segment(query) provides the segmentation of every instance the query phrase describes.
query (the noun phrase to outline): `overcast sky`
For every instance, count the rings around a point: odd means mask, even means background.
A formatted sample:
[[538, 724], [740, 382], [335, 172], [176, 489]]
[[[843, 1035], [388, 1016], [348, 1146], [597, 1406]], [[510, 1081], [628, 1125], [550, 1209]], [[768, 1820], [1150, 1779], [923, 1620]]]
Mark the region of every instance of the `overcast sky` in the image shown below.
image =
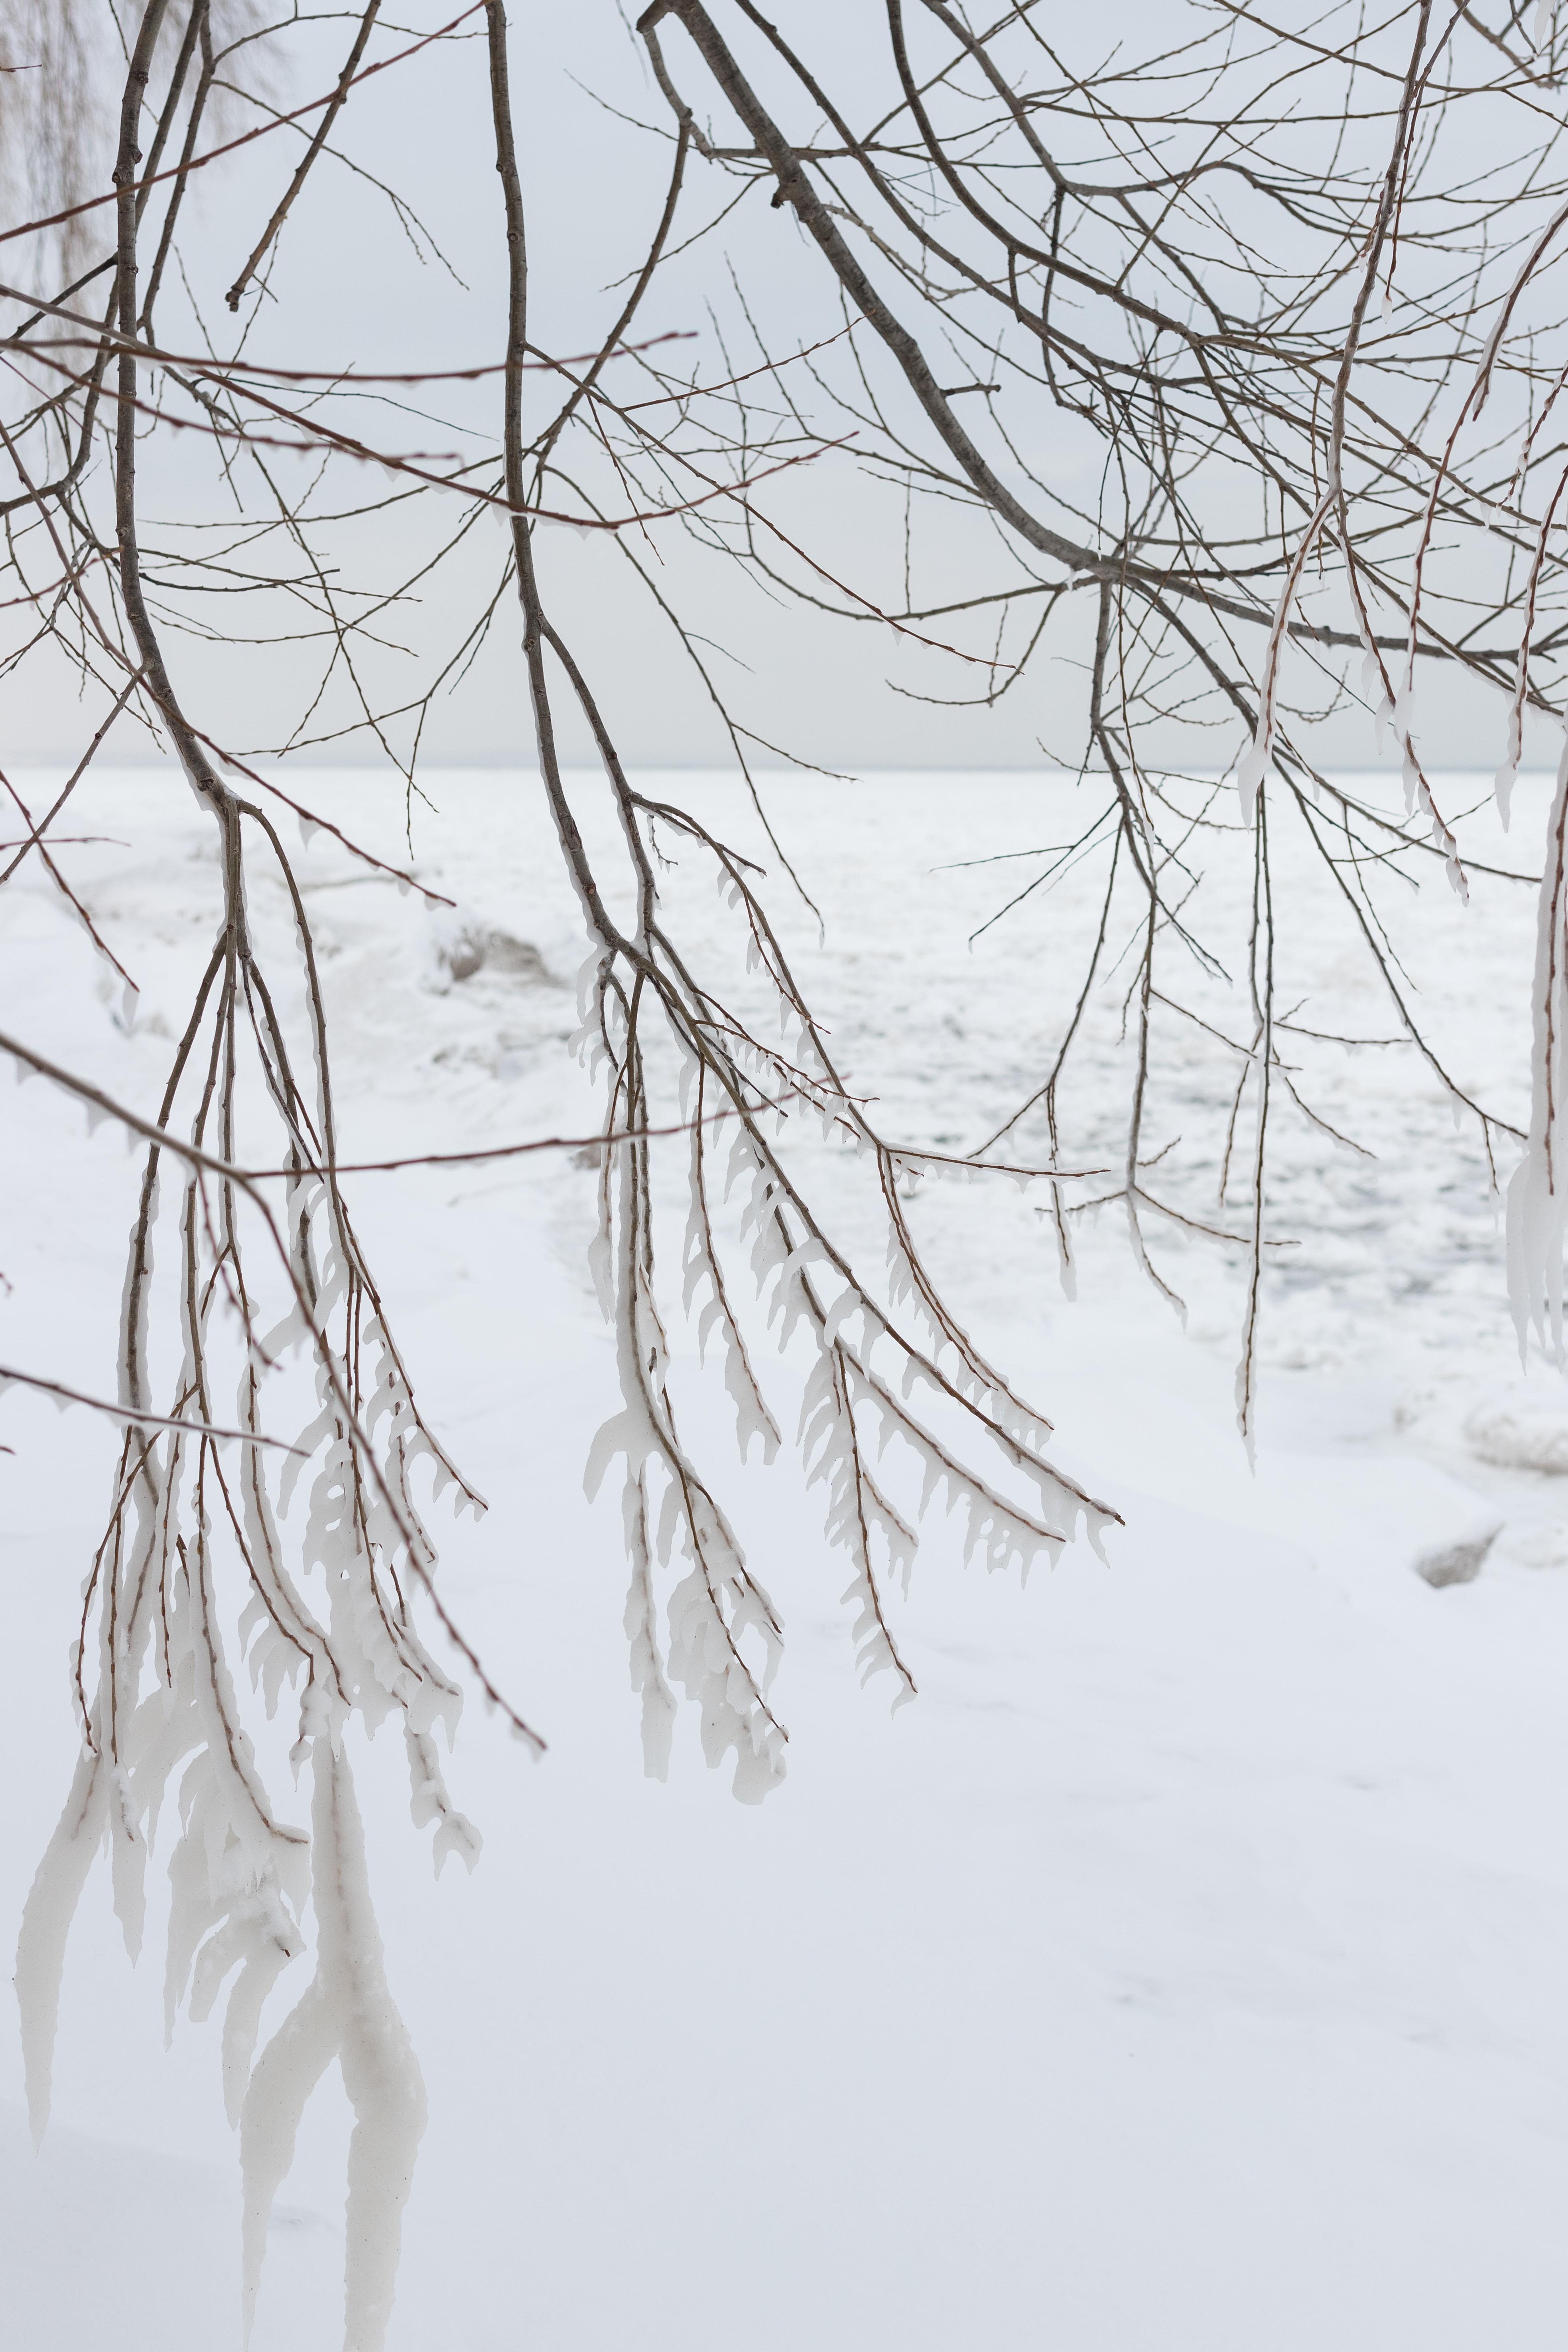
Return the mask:
[[[284, 234], [269, 302], [249, 348], [306, 366], [449, 367], [499, 357], [504, 312], [500, 195], [489, 140], [482, 43], [452, 43], [355, 90], [333, 142], [405, 194], [452, 265], [416, 262], [382, 194], [340, 164], [328, 163]], [[768, 743], [834, 767], [1016, 767], [1078, 756], [1088, 614], [1068, 617], [1022, 684], [994, 709], [944, 708], [912, 697], [973, 695], [977, 677], [881, 627], [825, 621], [768, 594], [693, 549], [674, 522], [638, 535], [632, 548], [708, 642], [705, 656], [741, 719]], [[614, 0], [581, 0], [566, 10], [521, 0], [512, 12], [513, 93], [530, 202], [531, 333], [559, 352], [592, 348], [622, 296], [613, 289], [644, 251], [669, 163], [668, 144], [616, 119], [612, 107], [663, 125], [662, 103]], [[556, 529], [540, 533], [539, 557], [548, 595], [634, 764], [728, 764], [729, 746], [703, 686], [615, 545]], [[790, 211], [771, 209], [762, 190], [670, 274], [643, 314], [642, 331], [684, 331], [705, 372], [724, 373], [717, 324], [736, 331], [731, 264], [779, 337], [804, 341], [837, 324], [833, 292]], [[842, 451], [771, 489], [772, 508], [837, 576], [883, 593], [902, 566], [901, 508]], [[264, 749], [279, 739], [311, 676], [314, 648], [224, 648], [186, 636], [172, 649], [182, 692], [223, 741]], [[215, 171], [181, 248], [186, 278], [216, 341], [231, 327], [220, 297], [277, 194], [300, 142], [285, 131]], [[433, 710], [425, 748], [435, 758], [502, 762], [533, 755], [514, 608], [507, 605], [461, 688]], [[90, 726], [60, 667], [29, 664], [5, 686], [0, 718], [11, 758], [72, 756]], [[449, 583], [398, 615], [393, 638], [427, 654], [458, 641], [504, 561], [504, 525], [485, 517]], [[936, 508], [917, 522], [915, 594], [931, 603], [995, 582], [991, 527]], [[790, 26], [803, 46], [830, 35], [835, 70], [852, 84], [886, 48], [882, 0], [798, 0]], [[214, 521], [227, 514], [208, 450], [167, 435], [148, 460], [148, 486], [169, 513]], [[440, 449], [433, 413], [492, 426], [500, 394], [493, 380], [469, 394], [413, 392], [377, 418], [384, 446]], [[1439, 687], [1431, 711], [1445, 765], [1496, 765], [1499, 716], [1468, 688], [1445, 698]], [[342, 18], [297, 43], [289, 100], [331, 85], [343, 43]], [[387, 579], [423, 542], [397, 523], [347, 551]], [[681, 221], [689, 235], [735, 188], [694, 162]], [[1331, 751], [1342, 764], [1371, 764], [1370, 728], [1358, 714], [1334, 730]], [[1084, 461], [1062, 438], [1042, 397], [1036, 461], [1069, 469]], [[321, 757], [374, 757], [363, 737], [325, 749]], [[591, 757], [586, 730], [568, 719], [567, 754]], [[420, 0], [412, 20], [423, 29], [451, 12]], [[162, 331], [193, 331], [179, 294]], [[697, 96], [700, 80], [674, 33], [669, 41]], [[1222, 767], [1239, 746], [1215, 738], [1211, 763]], [[389, 650], [382, 684], [393, 692], [398, 657]], [[367, 470], [343, 468], [343, 485], [362, 488]]]

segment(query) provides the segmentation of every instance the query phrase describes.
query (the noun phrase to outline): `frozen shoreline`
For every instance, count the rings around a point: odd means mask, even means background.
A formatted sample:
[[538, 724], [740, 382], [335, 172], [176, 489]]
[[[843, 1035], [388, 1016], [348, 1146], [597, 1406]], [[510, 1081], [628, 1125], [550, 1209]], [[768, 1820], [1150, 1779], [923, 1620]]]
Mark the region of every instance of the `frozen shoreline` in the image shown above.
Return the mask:
[[[1126, 1513], [1109, 1573], [1079, 1549], [1026, 1591], [964, 1574], [934, 1536], [900, 1621], [922, 1696], [889, 1727], [881, 1688], [860, 1694], [816, 1505], [781, 1465], [763, 1505], [757, 1563], [786, 1612], [790, 1780], [759, 1816], [733, 1806], [682, 1719], [669, 1788], [644, 1783], [619, 1621], [626, 1580], [616, 1507], [583, 1504], [580, 1468], [614, 1380], [583, 1265], [591, 1180], [570, 1161], [356, 1180], [353, 1202], [426, 1402], [494, 1507], [483, 1529], [437, 1528], [454, 1603], [552, 1742], [535, 1771], [470, 1703], [450, 1778], [488, 1842], [475, 1879], [432, 1885], [409, 1834], [399, 1759], [371, 1750], [362, 1775], [392, 1978], [430, 2089], [394, 2346], [718, 2348], [744, 2322], [758, 2347], [1055, 2339], [1074, 2351], [1463, 2352], [1555, 2347], [1568, 2278], [1558, 2218], [1568, 2176], [1563, 1665], [1568, 1571], [1529, 1563], [1531, 1533], [1568, 1520], [1552, 1474], [1480, 1457], [1462, 1434], [1479, 1407], [1568, 1417], [1554, 1374], [1520, 1381], [1483, 1163], [1410, 1056], [1360, 1051], [1334, 1066], [1332, 1113], [1381, 1153], [1363, 1162], [1305, 1126], [1279, 1147], [1278, 1216], [1301, 1244], [1270, 1280], [1260, 1471], [1249, 1479], [1233, 1430], [1235, 1278], [1187, 1240], [1156, 1244], [1190, 1301], [1189, 1338], [1134, 1275], [1110, 1215], [1087, 1237], [1078, 1305], [1060, 1301], [1051, 1242], [1026, 1197], [926, 1186], [918, 1214], [954, 1303], [1058, 1423], [1065, 1455]], [[418, 872], [459, 902], [436, 923], [319, 840], [300, 865], [321, 929], [348, 1158], [591, 1128], [594, 1098], [564, 1053], [578, 934], [543, 821], [504, 777], [433, 777], [443, 816], [416, 822]], [[1014, 868], [932, 869], [1056, 839], [1051, 798], [1026, 780], [925, 778], [780, 787], [773, 803], [821, 899], [828, 934], [773, 900], [856, 1073], [910, 1137], [969, 1146], [1028, 1089], [1079, 916], [1058, 894], [967, 945]], [[155, 1930], [132, 1972], [96, 1882], [71, 1946], [58, 2064], [60, 2142], [37, 2171], [23, 2151], [15, 2035], [0, 2036], [0, 2191], [19, 2229], [20, 2343], [103, 2333], [132, 2273], [181, 2283], [133, 2347], [207, 2352], [237, 2326], [237, 2199], [211, 2027], [161, 2036]], [[9, 1020], [28, 1040], [145, 1108], [167, 1064], [167, 1024], [210, 933], [214, 895], [202, 821], [178, 781], [135, 775], [81, 786], [79, 829], [137, 845], [76, 851], [71, 870], [143, 988], [139, 1035], [115, 1028], [89, 944], [37, 882], [11, 884], [0, 911]], [[73, 1743], [63, 1662], [109, 1475], [104, 1433], [14, 1391], [6, 1400], [5, 1594], [29, 1662], [2, 1737], [10, 1799], [0, 1837], [7, 1937], [67, 1784]], [[132, 1163], [37, 1086], [13, 1095], [2, 1358], [104, 1390]], [[1517, 1115], [1531, 894], [1498, 884], [1464, 916], [1436, 877], [1400, 941], [1463, 1076]], [[328, 2352], [337, 2334], [343, 2103], [330, 2084], [308, 2117], [254, 2344]], [[1090, 1149], [1109, 1133], [1125, 1068], [1112, 1007], [1091, 1028], [1063, 1140]], [[1321, 1028], [1382, 1020], [1326, 924], [1290, 940]], [[294, 787], [391, 856], [401, 828], [383, 786], [339, 773]], [[1435, 1591], [1412, 1571], [1414, 1555], [1483, 1522], [1503, 1529], [1475, 1581]], [[1174, 1040], [1161, 1135], [1213, 1113], [1216, 1061]], [[737, 829], [748, 821], [734, 786], [705, 776], [686, 788]], [[457, 979], [460, 935], [530, 946], [540, 968], [499, 947]], [[1215, 926], [1235, 929], [1242, 885], [1217, 877]], [[1537, 821], [1522, 782], [1514, 856]], [[285, 913], [257, 884], [258, 926]]]

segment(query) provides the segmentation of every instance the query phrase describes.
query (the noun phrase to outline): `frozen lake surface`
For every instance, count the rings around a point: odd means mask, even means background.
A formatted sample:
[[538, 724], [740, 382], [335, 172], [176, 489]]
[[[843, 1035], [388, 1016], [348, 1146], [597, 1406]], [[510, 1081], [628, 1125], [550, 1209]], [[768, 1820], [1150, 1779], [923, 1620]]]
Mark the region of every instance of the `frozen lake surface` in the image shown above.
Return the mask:
[[[583, 1500], [587, 1443], [616, 1402], [614, 1363], [585, 1270], [595, 1180], [572, 1156], [353, 1179], [349, 1200], [428, 1415], [492, 1507], [479, 1527], [434, 1512], [446, 1595], [495, 1673], [551, 1743], [539, 1767], [470, 1704], [448, 1779], [487, 1841], [478, 1871], [432, 1882], [390, 1736], [359, 1763], [392, 1981], [431, 2095], [391, 2344], [448, 2352], [709, 2352], [1045, 2344], [1081, 2352], [1557, 2352], [1568, 2307], [1568, 1390], [1547, 1366], [1519, 1369], [1485, 1153], [1411, 1047], [1347, 1049], [1300, 1034], [1289, 1055], [1302, 1097], [1359, 1154], [1287, 1107], [1275, 1130], [1259, 1464], [1249, 1475], [1233, 1421], [1241, 1255], [1165, 1223], [1150, 1246], [1188, 1309], [1185, 1330], [1132, 1265], [1118, 1210], [1080, 1220], [1078, 1300], [1067, 1302], [1037, 1193], [927, 1182], [911, 1213], [961, 1320], [1058, 1426], [1063, 1463], [1124, 1514], [1106, 1568], [1080, 1547], [1027, 1586], [965, 1570], [939, 1523], [897, 1622], [921, 1696], [889, 1724], [886, 1684], [858, 1688], [839, 1561], [791, 1464], [724, 1474], [752, 1563], [785, 1613], [789, 1778], [761, 1811], [735, 1806], [682, 1712], [668, 1786], [645, 1781], [620, 1622], [626, 1582], [616, 1499]], [[769, 901], [845, 1066], [892, 1136], [968, 1151], [1040, 1084], [1099, 914], [1094, 862], [970, 939], [1100, 804], [1053, 778], [767, 779], [769, 812], [824, 915], [825, 935], [774, 877]], [[331, 1015], [345, 1160], [590, 1131], [596, 1097], [565, 1051], [583, 936], [531, 779], [439, 774], [412, 820], [415, 870], [457, 908], [431, 915], [319, 835], [300, 856]], [[180, 2022], [164, 2053], [156, 1916], [132, 1971], [98, 1874], [69, 1947], [50, 2141], [27, 2152], [16, 2034], [0, 2034], [0, 2174], [9, 2342], [200, 2352], [238, 2342], [237, 2164], [219, 2096], [216, 2028]], [[0, 893], [4, 1026], [152, 1115], [212, 936], [219, 896], [211, 832], [178, 779], [139, 772], [84, 783], [68, 831], [119, 838], [58, 853], [142, 993], [130, 1034], [89, 942], [34, 866]], [[75, 1758], [67, 1659], [110, 1492], [113, 1429], [14, 1388], [4, 1402], [0, 1563], [11, 1667], [1, 1740], [0, 1938], [9, 1939]], [[10, 1092], [0, 1359], [108, 1393], [137, 1161], [59, 1093]], [[1533, 893], [1483, 880], [1462, 908], [1434, 866], [1418, 896], [1392, 877], [1383, 896], [1411, 998], [1458, 1083], [1507, 1120], [1523, 1116]], [[1193, 915], [1222, 972], [1162, 950], [1170, 991], [1145, 1133], [1171, 1204], [1211, 1223], [1239, 1036], [1251, 865], [1233, 841]], [[275, 2226], [254, 2352], [336, 2352], [348, 2106], [332, 2077], [316, 2096]], [[1399, 1027], [1336, 895], [1285, 826], [1276, 841], [1279, 988], [1300, 1030], [1385, 1038]], [[1095, 993], [1060, 1100], [1063, 1160], [1112, 1166], [1131, 1076], [1124, 960]], [[289, 785], [384, 857], [405, 856], [402, 797], [379, 779], [336, 773]], [[739, 785], [690, 777], [647, 780], [772, 867]], [[1479, 858], [1532, 869], [1546, 786], [1523, 779], [1510, 839], [1482, 813], [1464, 830]], [[872, 1244], [863, 1172], [818, 1144], [802, 1158], [851, 1243]], [[684, 936], [718, 954], [727, 913], [686, 856], [666, 878]], [[1421, 1555], [1493, 1537], [1478, 1577], [1436, 1590], [1415, 1571]], [[250, 912], [282, 960], [290, 927], [281, 887], [258, 868]], [[732, 1465], [729, 1416], [692, 1382], [695, 1422]], [[590, 845], [611, 838], [601, 795], [575, 786]], [[658, 1162], [673, 1205], [683, 1147]]]

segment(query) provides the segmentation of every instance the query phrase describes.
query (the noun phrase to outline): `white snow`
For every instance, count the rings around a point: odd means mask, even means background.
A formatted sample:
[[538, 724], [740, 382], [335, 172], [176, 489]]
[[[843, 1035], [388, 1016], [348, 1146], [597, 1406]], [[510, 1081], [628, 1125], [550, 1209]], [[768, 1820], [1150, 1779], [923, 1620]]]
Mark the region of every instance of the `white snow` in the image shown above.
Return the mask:
[[[696, 1336], [680, 1321], [681, 1219], [668, 1226], [664, 1298], [694, 1443], [786, 1628], [771, 1700], [789, 1729], [788, 1778], [758, 1807], [734, 1804], [677, 1695], [668, 1785], [643, 1776], [644, 1708], [659, 1750], [672, 1694], [626, 1673], [647, 1601], [616, 1499], [583, 1500], [589, 1441], [620, 1402], [587, 1266], [597, 1173], [572, 1154], [351, 1179], [344, 1189], [431, 1423], [492, 1507], [481, 1525], [434, 1507], [443, 1592], [489, 1669], [551, 1744], [540, 1765], [474, 1700], [441, 1770], [485, 1840], [478, 1868], [431, 1879], [400, 1742], [349, 1740], [386, 1979], [348, 1984], [331, 1942], [283, 1968], [258, 2020], [265, 2050], [320, 1967], [362, 2116], [396, 2115], [353, 2158], [395, 2169], [427, 2092], [388, 2352], [706, 2352], [1047, 2344], [1075, 2352], [1557, 2352], [1568, 2304], [1568, 1843], [1565, 1839], [1568, 1397], [1549, 1367], [1520, 1371], [1485, 1158], [1414, 1052], [1330, 1049], [1299, 1038], [1300, 1089], [1375, 1160], [1282, 1118], [1270, 1193], [1281, 1251], [1268, 1281], [1258, 1475], [1248, 1476], [1230, 1403], [1240, 1270], [1171, 1225], [1150, 1246], [1189, 1309], [1186, 1335], [1131, 1265], [1118, 1219], [1079, 1220], [1078, 1303], [1064, 1301], [1038, 1189], [910, 1182], [914, 1229], [982, 1348], [1057, 1424], [1060, 1464], [1124, 1513], [1101, 1565], [1080, 1541], [1028, 1579], [977, 1572], [935, 1514], [891, 1622], [921, 1696], [889, 1722], [893, 1677], [858, 1686], [856, 1595], [788, 1444], [802, 1402], [763, 1333], [752, 1360], [785, 1444], [740, 1469], [734, 1398], [696, 1381]], [[1092, 811], [1056, 782], [930, 777], [771, 781], [771, 809], [824, 907], [827, 940], [769, 884], [795, 967], [889, 1133], [962, 1153], [1038, 1084], [1090, 911], [1083, 877], [965, 941], [1033, 866], [936, 867], [1076, 836]], [[240, 2341], [240, 2149], [224, 2116], [218, 2024], [180, 2021], [166, 2053], [156, 1973], [170, 1825], [147, 1876], [147, 1952], [130, 1966], [100, 1859], [67, 1945], [48, 2137], [30, 2154], [16, 2033], [0, 2034], [0, 2205], [6, 2347], [210, 2352]], [[500, 772], [431, 778], [438, 814], [414, 812], [416, 870], [458, 903], [437, 920], [319, 835], [300, 857], [328, 992], [344, 1158], [593, 1131], [597, 1097], [568, 1051], [582, 930], [532, 783]], [[130, 842], [61, 852], [141, 994], [133, 1029], [83, 931], [26, 867], [0, 896], [1, 1026], [149, 1111], [216, 915], [214, 851], [179, 779], [137, 774], [84, 783], [69, 831]], [[113, 1426], [13, 1387], [0, 1410], [0, 1591], [11, 1664], [0, 1743], [0, 1936], [11, 1937], [76, 1768], [68, 1655], [109, 1496]], [[8, 1089], [0, 1360], [109, 1394], [137, 1160], [55, 1088]], [[1418, 901], [1392, 886], [1395, 939], [1456, 1076], [1520, 1126], [1528, 1112], [1532, 894], [1481, 879], [1460, 908], [1436, 860]], [[338, 2352], [353, 2111], [332, 2071], [305, 2106], [261, 2276], [252, 2352]], [[1282, 830], [1281, 1000], [1305, 1029], [1393, 1035], [1348, 929]], [[1210, 1215], [1232, 1058], [1172, 1015], [1150, 1135], [1173, 1202]], [[1097, 1000], [1063, 1103], [1063, 1157], [1114, 1161], [1121, 979]], [[395, 859], [404, 809], [384, 782], [314, 776], [299, 796]], [[1486, 811], [1456, 831], [1500, 865], [1534, 861], [1550, 787], [1521, 777], [1507, 842]], [[873, 1246], [863, 1171], [815, 1142], [802, 1159], [854, 1250]], [[744, 794], [722, 778], [660, 781], [751, 855]], [[688, 936], [710, 943], [734, 919], [689, 860], [667, 879]], [[1433, 1589], [1416, 1560], [1499, 1527], [1474, 1580]], [[1207, 892], [1227, 949], [1247, 903], [1241, 857]], [[249, 897], [258, 936], [288, 946], [284, 894], [258, 872]], [[1223, 1028], [1227, 993], [1171, 964], [1168, 987]], [[613, 838], [591, 778], [576, 793], [590, 845]], [[678, 1213], [686, 1145], [671, 1138], [655, 1164]], [[1487, 793], [1447, 778], [1445, 814]], [[360, 2253], [384, 2278], [389, 2227]]]

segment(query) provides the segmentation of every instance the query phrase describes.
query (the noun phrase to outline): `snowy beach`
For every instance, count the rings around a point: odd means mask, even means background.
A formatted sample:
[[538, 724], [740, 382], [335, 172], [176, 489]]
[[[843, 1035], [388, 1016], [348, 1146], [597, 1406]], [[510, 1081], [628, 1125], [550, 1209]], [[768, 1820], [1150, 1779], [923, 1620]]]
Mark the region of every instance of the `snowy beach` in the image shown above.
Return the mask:
[[[668, 1786], [645, 1780], [621, 1622], [627, 1577], [616, 1497], [583, 1498], [589, 1440], [616, 1404], [615, 1366], [586, 1271], [595, 1183], [579, 1151], [353, 1177], [345, 1186], [428, 1416], [491, 1507], [479, 1525], [434, 1507], [443, 1593], [495, 1676], [550, 1742], [537, 1766], [471, 1693], [447, 1777], [486, 1841], [477, 1870], [431, 1878], [393, 1738], [354, 1749], [390, 1977], [429, 2090], [390, 2344], [450, 2352], [1047, 2345], [1073, 2352], [1556, 2352], [1568, 2304], [1564, 1637], [1568, 1637], [1568, 1389], [1545, 1363], [1520, 1370], [1485, 1151], [1413, 1047], [1329, 1043], [1398, 1033], [1339, 904], [1283, 832], [1274, 852], [1295, 877], [1278, 982], [1301, 1096], [1333, 1130], [1282, 1110], [1271, 1149], [1258, 1464], [1250, 1473], [1234, 1423], [1243, 1255], [1167, 1219], [1149, 1238], [1186, 1326], [1133, 1265], [1119, 1209], [1079, 1216], [1077, 1299], [1064, 1298], [1041, 1187], [921, 1181], [910, 1213], [956, 1314], [1056, 1425], [1061, 1462], [1123, 1515], [1103, 1565], [1081, 1544], [1027, 1582], [968, 1568], [936, 1514], [897, 1623], [921, 1696], [889, 1722], [889, 1677], [858, 1688], [841, 1566], [792, 1459], [740, 1468], [727, 1409], [689, 1367], [690, 1408], [788, 1633], [777, 1696], [790, 1735], [787, 1780], [760, 1810], [735, 1805], [682, 1706]], [[767, 810], [823, 920], [795, 899], [738, 782], [653, 778], [768, 870], [767, 901], [853, 1083], [900, 1139], [970, 1152], [1033, 1092], [1069, 1013], [1096, 894], [1071, 879], [989, 919], [1095, 817], [1098, 790], [1047, 776], [765, 777]], [[582, 932], [533, 781], [495, 770], [432, 775], [427, 808], [363, 772], [289, 776], [289, 792], [455, 904], [432, 913], [318, 832], [298, 859], [323, 961], [346, 1161], [593, 1133], [600, 1103], [569, 1053]], [[16, 2032], [0, 2036], [0, 2163], [10, 2344], [205, 2352], [238, 2341], [238, 2184], [212, 2023], [163, 2027], [160, 1869], [141, 1965], [128, 1965], [99, 1868], [67, 1956], [51, 2134], [29, 2152]], [[5, 1027], [151, 1118], [218, 916], [213, 830], [173, 773], [94, 772], [75, 793], [62, 864], [142, 992], [134, 1023], [47, 877], [24, 868], [0, 900]], [[0, 1934], [11, 1939], [76, 1757], [68, 1658], [110, 1493], [114, 1426], [14, 1387], [0, 1414], [0, 1575], [24, 1661], [7, 1693]], [[9, 1091], [0, 1360], [107, 1394], [138, 1162], [110, 1120], [84, 1146], [80, 1107], [40, 1081]], [[1535, 893], [1484, 876], [1461, 907], [1435, 859], [1418, 894], [1387, 883], [1393, 945], [1453, 1077], [1506, 1120], [1523, 1113]], [[253, 2352], [332, 2352], [339, 2340], [346, 2105], [333, 2075], [312, 2102], [272, 2232]], [[1199, 972], [1170, 1019], [1148, 1132], [1181, 1213], [1212, 1222], [1243, 996], [1240, 960]], [[1064, 1160], [1103, 1165], [1131, 1083], [1122, 973], [1099, 982], [1059, 1105]], [[1458, 828], [1479, 861], [1534, 872], [1547, 786], [1522, 778], [1510, 836], [1486, 809]], [[1205, 878], [1199, 925], [1217, 955], [1246, 940], [1250, 850]], [[851, 1237], [872, 1229], [853, 1162], [803, 1145]], [[691, 937], [727, 910], [678, 862], [664, 878]], [[248, 903], [258, 937], [289, 937], [284, 892], [258, 872]], [[787, 1430], [799, 1410], [789, 1368], [760, 1360]], [[589, 838], [610, 823], [592, 778], [573, 784]], [[1447, 779], [1456, 810], [1483, 800], [1488, 780]], [[674, 1202], [682, 1145], [655, 1161]]]

